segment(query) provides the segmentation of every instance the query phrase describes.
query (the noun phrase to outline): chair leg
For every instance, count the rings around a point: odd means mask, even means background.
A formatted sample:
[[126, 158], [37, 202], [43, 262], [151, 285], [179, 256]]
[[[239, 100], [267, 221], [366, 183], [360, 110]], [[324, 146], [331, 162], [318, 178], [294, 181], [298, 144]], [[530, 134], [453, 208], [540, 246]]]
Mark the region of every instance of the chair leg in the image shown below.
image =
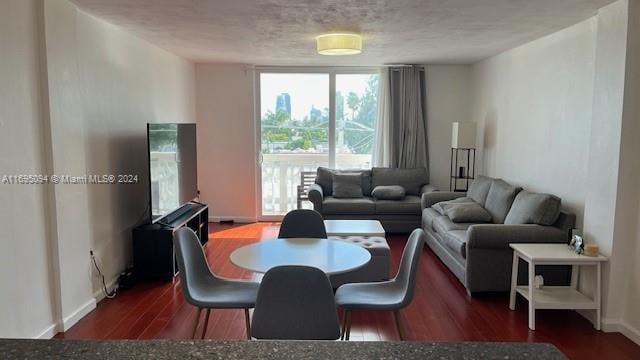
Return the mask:
[[198, 308], [198, 309], [194, 324], [191, 338], [194, 339], [195, 337], [196, 332], [198, 324], [200, 319], [202, 308]]
[[344, 340], [345, 338], [347, 324], [347, 320], [349, 312], [349, 310], [344, 310], [343, 313], [343, 324], [342, 326], [340, 340]]
[[249, 309], [244, 309], [245, 317], [246, 332], [247, 340], [251, 340], [251, 329], [249, 313]]
[[348, 311], [347, 314], [347, 322], [345, 338], [346, 341], [349, 341], [350, 337], [350, 333], [352, 321], [352, 316], [351, 311]]
[[393, 313], [397, 331], [399, 336], [400, 341], [403, 341], [405, 337], [404, 335], [405, 335], [402, 329], [402, 327], [400, 323], [400, 314], [399, 310], [394, 310]]
[[210, 314], [211, 309], [207, 309], [206, 312], [204, 325], [203, 327], [201, 339], [204, 339], [207, 330], [208, 322]]

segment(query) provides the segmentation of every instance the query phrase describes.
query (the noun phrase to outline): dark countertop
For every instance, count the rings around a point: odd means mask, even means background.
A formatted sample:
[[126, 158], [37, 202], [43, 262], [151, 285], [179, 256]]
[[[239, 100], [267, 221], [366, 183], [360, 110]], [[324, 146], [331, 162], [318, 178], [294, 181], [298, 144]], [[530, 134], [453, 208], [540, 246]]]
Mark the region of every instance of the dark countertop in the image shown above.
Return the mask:
[[304, 341], [223, 341], [213, 340], [195, 341], [163, 340], [114, 340], [104, 341], [88, 340], [32, 340], [0, 339], [0, 358], [6, 359], [181, 359], [354, 359], [470, 359], [565, 359], [558, 349], [551, 344], [506, 342], [498, 343], [463, 342], [368, 342], [320, 341], [316, 342]]

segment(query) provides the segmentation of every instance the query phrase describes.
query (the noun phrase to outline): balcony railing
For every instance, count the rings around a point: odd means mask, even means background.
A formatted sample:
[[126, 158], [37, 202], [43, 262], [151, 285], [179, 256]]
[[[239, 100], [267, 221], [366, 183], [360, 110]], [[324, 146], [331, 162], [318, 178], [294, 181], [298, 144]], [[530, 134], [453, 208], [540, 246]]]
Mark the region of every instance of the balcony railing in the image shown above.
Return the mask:
[[[262, 161], [262, 215], [282, 215], [297, 207], [297, 187], [300, 183], [300, 171], [314, 171], [320, 166], [329, 166], [329, 155], [325, 153], [279, 153], [277, 154], [264, 154]], [[362, 169], [371, 167], [371, 155], [365, 154], [336, 154], [336, 167], [344, 169]], [[304, 207], [311, 208], [311, 204], [306, 203]]]

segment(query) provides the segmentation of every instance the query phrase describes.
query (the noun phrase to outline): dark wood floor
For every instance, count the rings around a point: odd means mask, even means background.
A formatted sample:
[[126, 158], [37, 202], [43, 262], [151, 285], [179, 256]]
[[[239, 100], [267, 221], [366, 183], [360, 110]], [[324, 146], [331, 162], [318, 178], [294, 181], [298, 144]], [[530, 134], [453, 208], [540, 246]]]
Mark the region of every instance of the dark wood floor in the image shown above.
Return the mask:
[[[526, 302], [518, 300], [516, 312], [508, 310], [508, 294], [492, 294], [471, 298], [466, 293], [463, 287], [430, 250], [425, 250], [420, 261], [416, 293], [413, 303], [402, 311], [402, 319], [408, 340], [443, 341], [509, 341], [548, 342], [554, 344], [569, 358], [582, 359], [640, 359], [640, 347], [618, 333], [607, 333], [596, 331], [589, 322], [575, 312], [548, 310], [538, 311], [536, 331], [530, 331], [527, 326]], [[197, 310], [184, 302], [179, 281], [168, 283], [146, 283], [122, 292], [114, 299], [101, 301], [95, 309], [67, 332], [56, 337], [74, 339], [148, 339], [155, 338], [178, 339], [188, 338]], [[279, 228], [277, 223], [260, 223], [254, 224], [229, 226], [211, 224], [206, 254], [213, 271], [227, 277], [258, 280], [260, 276], [238, 268], [228, 261], [231, 252], [238, 247], [264, 239], [275, 237]], [[371, 341], [398, 340], [391, 313], [355, 312], [350, 339]], [[243, 339], [245, 335], [243, 313], [239, 310], [213, 310], [206, 334], [207, 339]], [[407, 236], [389, 236], [392, 270], [396, 268]]]

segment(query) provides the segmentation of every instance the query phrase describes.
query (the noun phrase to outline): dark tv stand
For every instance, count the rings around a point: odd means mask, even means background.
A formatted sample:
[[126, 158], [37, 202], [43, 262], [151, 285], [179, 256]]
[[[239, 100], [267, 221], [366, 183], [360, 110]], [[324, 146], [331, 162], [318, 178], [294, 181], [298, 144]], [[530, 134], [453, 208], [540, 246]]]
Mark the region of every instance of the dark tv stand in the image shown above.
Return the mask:
[[142, 281], [158, 280], [165, 281], [170, 281], [178, 272], [173, 246], [173, 235], [175, 231], [183, 227], [189, 227], [195, 232], [203, 246], [208, 242], [208, 205], [196, 202], [190, 202], [152, 224], [141, 225], [133, 229], [133, 249], [134, 271], [137, 280]]

